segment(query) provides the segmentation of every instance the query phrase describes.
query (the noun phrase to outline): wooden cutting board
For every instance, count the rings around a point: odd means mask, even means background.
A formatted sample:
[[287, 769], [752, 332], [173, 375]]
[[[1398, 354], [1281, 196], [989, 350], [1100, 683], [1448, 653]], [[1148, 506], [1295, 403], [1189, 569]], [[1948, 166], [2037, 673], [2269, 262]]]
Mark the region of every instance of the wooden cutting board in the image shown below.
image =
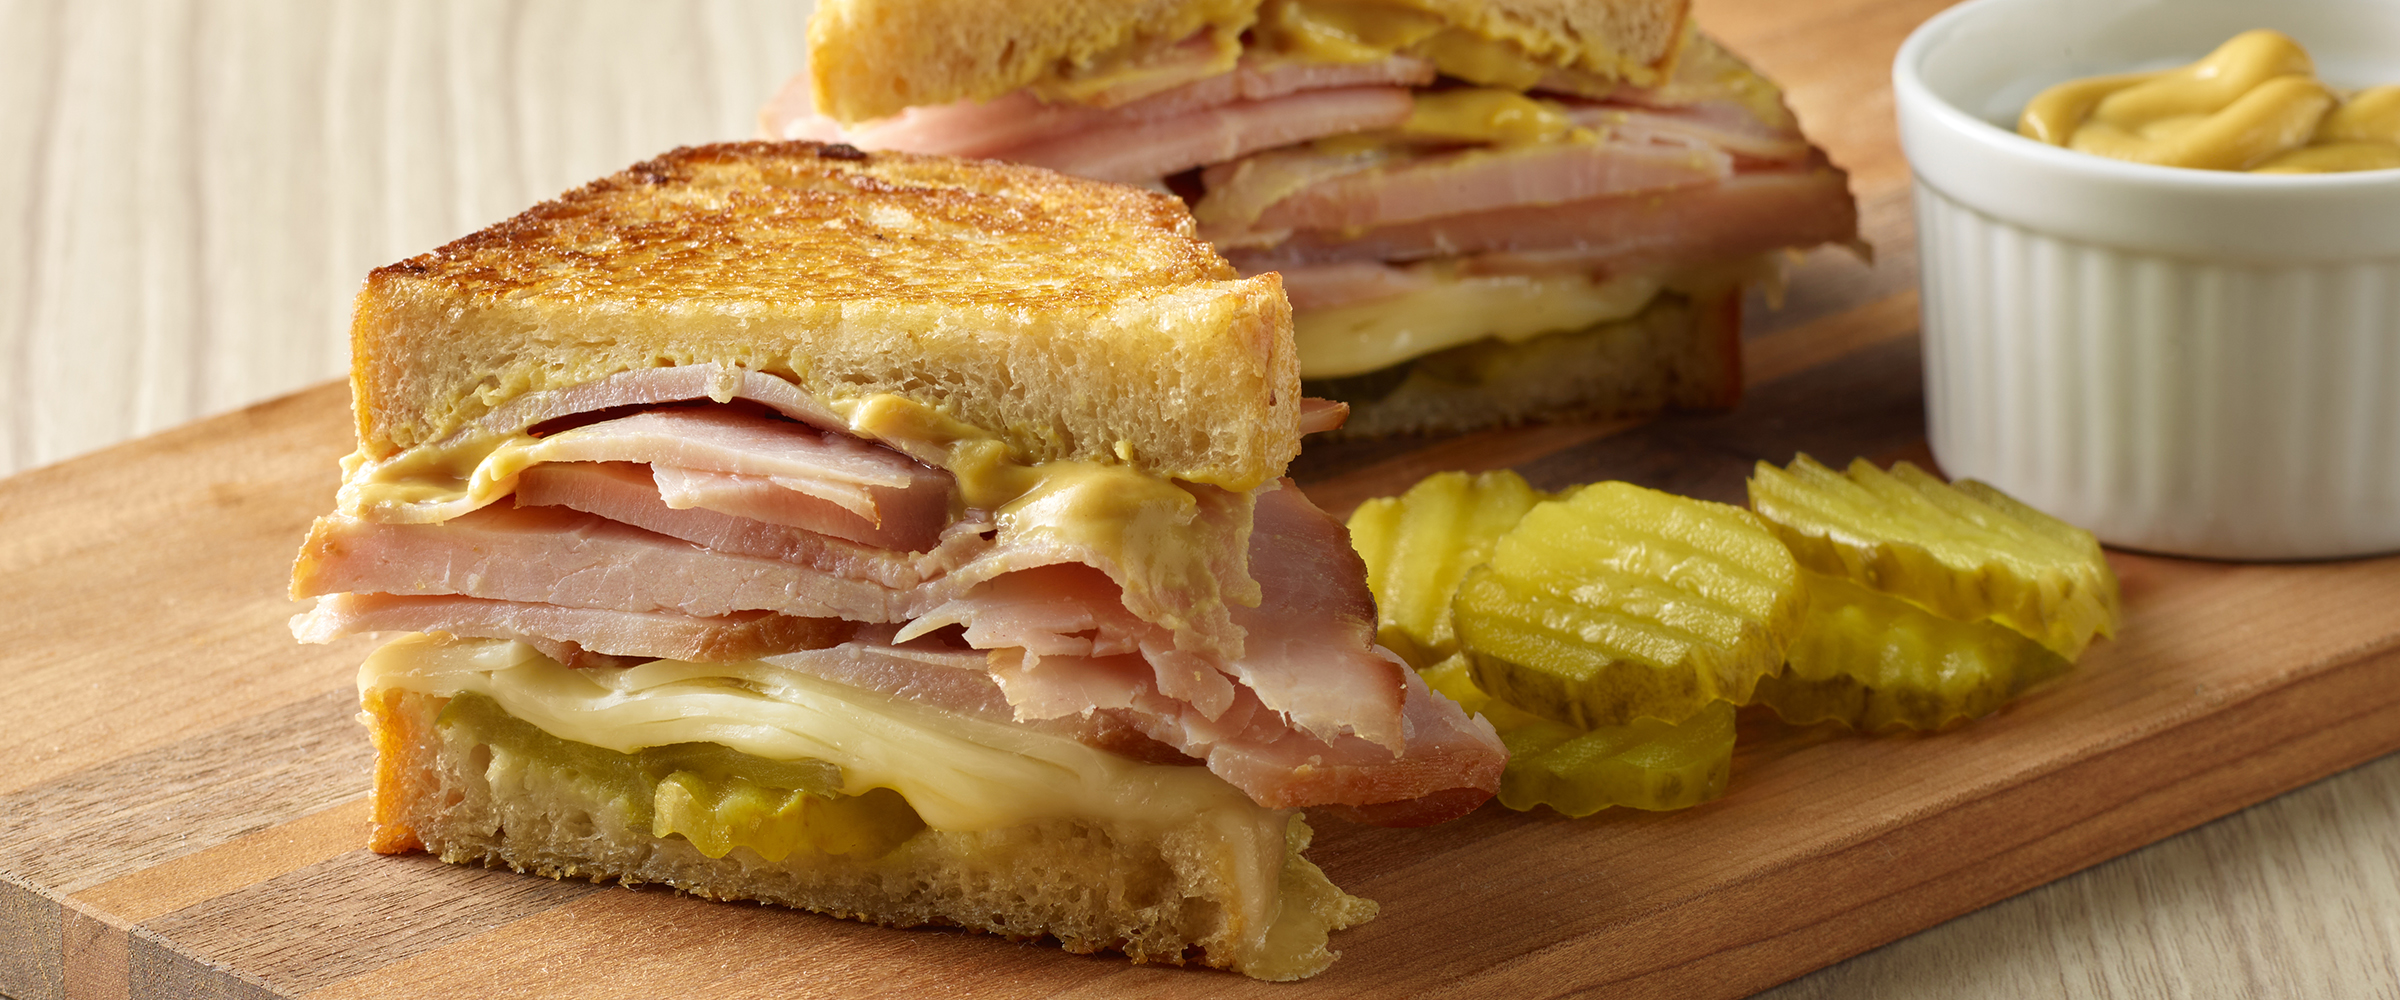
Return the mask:
[[[368, 642], [298, 647], [284, 630], [287, 562], [310, 518], [331, 507], [337, 457], [350, 449], [344, 390], [331, 385], [0, 483], [0, 895], [0, 993], [16, 998], [157, 996], [1170, 995], [1332, 996], [1471, 995], [1739, 996], [1814, 969], [2400, 747], [2400, 558], [2294, 566], [2242, 566], [2113, 554], [2129, 612], [2122, 636], [2096, 646], [2077, 672], [1994, 717], [1947, 734], [1865, 740], [1746, 714], [1729, 796], [1676, 815], [1611, 812], [1581, 820], [1487, 809], [1436, 829], [1397, 832], [1320, 820], [1314, 856], [1339, 884], [1384, 904], [1382, 917], [1336, 938], [1344, 960], [1318, 979], [1287, 987], [941, 931], [895, 931], [778, 910], [375, 856], [361, 849], [368, 752], [349, 680]], [[1613, 477], [1715, 499], [1738, 500], [1750, 462], [1805, 450], [1823, 459], [1930, 460], [1924, 449], [1905, 169], [1891, 140], [1884, 74], [1897, 43], [1939, 0], [1864, 0], [1806, 5], [1723, 0], [1699, 5], [1701, 21], [1784, 80], [1809, 127], [1853, 175], [1877, 266], [1815, 258], [1749, 347], [1750, 397], [1733, 413], [1314, 448], [1294, 470], [1321, 504], [1338, 512], [1438, 470], [1516, 467], [1543, 488]]]

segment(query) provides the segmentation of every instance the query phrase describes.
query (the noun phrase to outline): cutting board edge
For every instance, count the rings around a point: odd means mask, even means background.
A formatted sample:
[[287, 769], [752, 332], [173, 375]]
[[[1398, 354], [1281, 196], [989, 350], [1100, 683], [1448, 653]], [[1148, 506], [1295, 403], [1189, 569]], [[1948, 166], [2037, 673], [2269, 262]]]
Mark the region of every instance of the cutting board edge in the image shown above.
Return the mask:
[[[1978, 799], [1790, 863], [1751, 880], [1719, 886], [1605, 930], [1527, 952], [1502, 969], [1455, 980], [1450, 995], [1586, 995], [1611, 998], [1742, 998], [2161, 841], [2400, 749], [2400, 641], [2365, 646], [2280, 685], [1998, 789]], [[2126, 783], [2099, 779], [2135, 773], [2151, 754], [2186, 766], [2160, 772], [2122, 803], [2086, 809], [2046, 832], [1989, 850], [1953, 852], [1967, 861], [1931, 876], [1829, 908], [1785, 912], [1787, 931], [1697, 952], [1687, 950], [1628, 974], [1597, 976], [1587, 952], [1614, 939], [1672, 939], [1677, 928], [1741, 926], [1788, 889], [1807, 889], [1833, 868], [1890, 869], [1894, 853], [1926, 849], [1932, 829], [2001, 831], [1986, 815], [2006, 800], [2122, 790]], [[2181, 752], [2191, 733], [2219, 726], [2206, 756]], [[2294, 737], [2264, 744], [2242, 736], [2296, 732]], [[2290, 714], [2339, 724], [2294, 727]], [[2231, 786], [2215, 796], [2191, 797], [2188, 792]], [[2323, 706], [2342, 706], [2352, 711], [2326, 714]]]

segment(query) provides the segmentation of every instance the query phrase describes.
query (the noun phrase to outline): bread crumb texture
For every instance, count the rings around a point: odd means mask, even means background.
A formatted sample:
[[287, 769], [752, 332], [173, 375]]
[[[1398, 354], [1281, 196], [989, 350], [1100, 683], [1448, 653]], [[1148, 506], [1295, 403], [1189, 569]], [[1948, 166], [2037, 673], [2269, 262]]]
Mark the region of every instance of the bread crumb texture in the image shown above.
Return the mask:
[[427, 254], [375, 270], [358, 298], [353, 326], [353, 383], [362, 451], [375, 459], [438, 440], [511, 398], [639, 368], [712, 362], [780, 375], [827, 402], [886, 393], [906, 395], [1001, 436], [1025, 460], [1121, 461], [1176, 478], [1246, 489], [1276, 476], [1299, 448], [1296, 364], [1279, 277], [1242, 279], [1195, 234], [1190, 216], [1174, 198], [1018, 166], [796, 143], [742, 143], [680, 149], [593, 183]]
[[1147, 49], [1161, 49], [1211, 26], [1237, 31], [1254, 21], [1260, 0], [957, 0], [822, 0], [811, 20], [809, 68], [819, 111], [848, 123], [889, 116], [911, 106], [944, 104], [966, 99], [988, 100], [1040, 82], [1070, 78], [1095, 65], [1116, 62]]
[[[1150, 54], [1209, 28], [1237, 33], [1258, 20], [1260, 0], [832, 0], [821, 0], [811, 21], [809, 69], [817, 110], [846, 124], [887, 117], [909, 107], [991, 99], [1026, 87], [1077, 78], [1097, 66], [1137, 65]], [[1540, 62], [1649, 86], [1665, 80], [1683, 36], [1689, 0], [1382, 0], [1382, 6], [1427, 12], [1472, 35], [1510, 44]]]
[[1239, 861], [1198, 822], [1146, 824], [1138, 830], [1068, 817], [972, 833], [923, 829], [887, 853], [872, 858], [802, 849], [775, 863], [744, 846], [712, 859], [680, 836], [654, 837], [646, 824], [632, 825], [623, 799], [603, 799], [569, 770], [519, 758], [434, 723], [448, 699], [394, 689], [368, 694], [362, 719], [376, 732], [375, 850], [392, 853], [422, 848], [451, 863], [476, 863], [558, 878], [661, 884], [718, 900], [757, 900], [893, 927], [948, 926], [1028, 940], [1050, 938], [1072, 952], [1118, 951], [1138, 961], [1203, 964], [1279, 980], [1313, 975], [1335, 960], [1324, 935], [1373, 918], [1375, 903], [1342, 893], [1302, 854], [1309, 830], [1295, 815], [1281, 861], [1279, 914], [1263, 934], [1245, 921]]

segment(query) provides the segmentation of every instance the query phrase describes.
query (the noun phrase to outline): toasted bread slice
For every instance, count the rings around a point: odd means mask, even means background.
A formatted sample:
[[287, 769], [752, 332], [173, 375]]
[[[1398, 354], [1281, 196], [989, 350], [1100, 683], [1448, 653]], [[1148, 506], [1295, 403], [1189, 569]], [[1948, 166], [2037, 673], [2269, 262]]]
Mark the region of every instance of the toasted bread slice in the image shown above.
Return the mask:
[[629, 798], [566, 765], [490, 742], [465, 728], [442, 724], [448, 699], [402, 690], [364, 692], [361, 706], [379, 749], [375, 778], [373, 850], [391, 853], [422, 849], [452, 863], [476, 863], [561, 878], [664, 884], [710, 899], [764, 901], [890, 926], [952, 926], [1025, 940], [1049, 937], [1073, 952], [1118, 951], [1138, 961], [1208, 965], [1273, 980], [1303, 979], [1333, 962], [1326, 934], [1373, 918], [1376, 904], [1340, 891], [1303, 854], [1312, 833], [1297, 813], [1167, 817], [1140, 824], [1069, 816], [979, 831], [921, 830], [894, 843], [807, 843], [771, 858], [751, 846], [702, 845], [686, 835], [659, 836], [647, 792]]
[[[822, 0], [811, 23], [809, 68], [819, 111], [847, 125], [892, 115], [908, 107], [993, 98], [1016, 90], [1090, 78], [1143, 63], [1148, 56], [1207, 29], [1236, 35], [1260, 17], [1262, 0], [1007, 0], [998, 4], [968, 0]], [[1646, 85], [1664, 78], [1680, 45], [1689, 0], [1384, 0], [1390, 15], [1425, 12], [1475, 38], [1506, 45], [1543, 64]]]
[[1026, 463], [1066, 459], [1129, 464], [1151, 474], [1245, 490], [1275, 478], [1299, 449], [1299, 388], [1286, 301], [1276, 274], [1242, 279], [1202, 240], [1175, 199], [1032, 168], [801, 143], [740, 143], [680, 149], [589, 185], [427, 254], [374, 271], [358, 298], [352, 334], [355, 405], [362, 455], [379, 460], [439, 440], [512, 398], [640, 368], [709, 363], [781, 375], [828, 404], [893, 392], [998, 435]]

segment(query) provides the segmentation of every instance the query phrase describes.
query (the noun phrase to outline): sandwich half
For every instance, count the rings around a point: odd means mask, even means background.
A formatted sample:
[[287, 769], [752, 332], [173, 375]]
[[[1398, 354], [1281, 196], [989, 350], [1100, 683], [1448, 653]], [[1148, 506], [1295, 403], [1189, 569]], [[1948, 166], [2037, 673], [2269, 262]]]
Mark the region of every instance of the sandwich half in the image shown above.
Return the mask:
[[861, 147], [1000, 158], [1174, 192], [1187, 200], [1207, 237], [1245, 274], [1281, 273], [1293, 306], [1301, 375], [1309, 392], [1349, 403], [1348, 434], [1451, 430], [1532, 420], [1730, 406], [1740, 395], [1740, 288], [1780, 282], [1783, 252], [1829, 243], [1856, 244], [1856, 211], [1843, 174], [1803, 137], [1776, 87], [1692, 27], [1685, 0], [1148, 0], [1126, 3], [980, 3], [967, 0], [822, 0], [810, 25], [810, 64], [761, 113], [768, 136], [846, 141]]
[[373, 846], [550, 875], [665, 883], [703, 896], [769, 901], [883, 924], [955, 926], [1281, 980], [1314, 974], [1332, 960], [1327, 934], [1374, 914], [1304, 859], [1307, 808], [1390, 826], [1436, 822], [1471, 811], [1495, 790], [1505, 754], [1488, 723], [1467, 716], [1373, 643], [1373, 604], [1344, 530], [1280, 476], [1305, 431], [1339, 415], [1299, 393], [1285, 301], [1275, 277], [1238, 278], [1172, 198], [1030, 168], [803, 143], [753, 143], [675, 150], [369, 278], [355, 308], [352, 376], [357, 435], [335, 511], [315, 523], [292, 574], [302, 640], [397, 631], [359, 670], [362, 705], [377, 748]]

